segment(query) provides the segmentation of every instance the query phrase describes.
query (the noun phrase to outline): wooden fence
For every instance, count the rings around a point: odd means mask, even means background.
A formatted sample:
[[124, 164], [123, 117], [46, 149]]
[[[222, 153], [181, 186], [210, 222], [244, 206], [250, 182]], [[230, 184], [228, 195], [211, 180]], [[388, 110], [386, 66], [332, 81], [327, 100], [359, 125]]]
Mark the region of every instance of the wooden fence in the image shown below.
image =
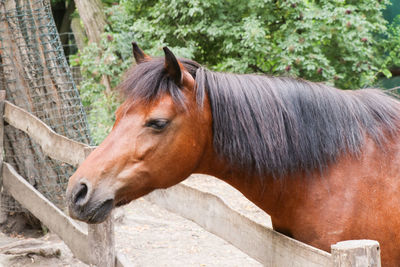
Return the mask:
[[[375, 241], [369, 240], [356, 240], [340, 242], [332, 246], [331, 254], [285, 236], [271, 229], [256, 223], [228, 207], [221, 199], [213, 195], [182, 184], [167, 189], [157, 190], [144, 198], [198, 224], [206, 230], [222, 238], [266, 266], [296, 266], [301, 267], [324, 266], [380, 266], [379, 244]], [[31, 212], [66, 243], [77, 258], [88, 264], [93, 264], [99, 267], [132, 266], [122, 254], [115, 253], [112, 215], [104, 223], [96, 225], [89, 225], [86, 231], [45, 198], [36, 190], [8, 164], [3, 161], [1, 170], [3, 187], [21, 204]], [[41, 146], [43, 151], [52, 158], [77, 166], [83, 161], [93, 148], [84, 144], [79, 143], [57, 134], [37, 118], [24, 110], [4, 100], [5, 93], [0, 91], [0, 146], [2, 146], [3, 130], [2, 118], [9, 124], [25, 132], [36, 142]]]

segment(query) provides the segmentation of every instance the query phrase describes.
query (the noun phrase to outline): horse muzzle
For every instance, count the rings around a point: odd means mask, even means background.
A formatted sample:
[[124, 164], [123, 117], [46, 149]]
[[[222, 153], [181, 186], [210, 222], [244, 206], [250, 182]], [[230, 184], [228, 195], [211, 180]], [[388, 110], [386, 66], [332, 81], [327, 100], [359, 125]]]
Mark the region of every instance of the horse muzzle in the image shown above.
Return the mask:
[[68, 187], [67, 194], [67, 199], [69, 214], [72, 218], [92, 224], [100, 223], [104, 221], [110, 214], [114, 206], [114, 197], [106, 197], [107, 194], [100, 192], [94, 190], [90, 182], [85, 179], [81, 179], [79, 182], [72, 186], [72, 188]]

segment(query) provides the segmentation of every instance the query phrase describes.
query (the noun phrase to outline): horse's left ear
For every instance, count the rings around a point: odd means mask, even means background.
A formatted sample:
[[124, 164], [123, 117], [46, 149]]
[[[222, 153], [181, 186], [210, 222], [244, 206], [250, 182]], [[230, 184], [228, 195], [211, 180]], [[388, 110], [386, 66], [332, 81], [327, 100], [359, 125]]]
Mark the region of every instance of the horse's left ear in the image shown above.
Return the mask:
[[167, 47], [163, 47], [163, 48], [165, 55], [165, 68], [170, 76], [174, 81], [177, 85], [181, 85], [183, 77], [181, 68], [179, 63], [175, 56]]

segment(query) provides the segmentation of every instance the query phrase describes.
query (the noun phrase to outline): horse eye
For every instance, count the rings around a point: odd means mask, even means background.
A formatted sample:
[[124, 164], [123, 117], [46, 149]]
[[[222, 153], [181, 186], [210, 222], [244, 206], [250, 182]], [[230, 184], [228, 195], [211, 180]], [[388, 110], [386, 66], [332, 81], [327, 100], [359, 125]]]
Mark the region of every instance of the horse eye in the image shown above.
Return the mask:
[[148, 121], [147, 121], [145, 125], [145, 127], [149, 127], [159, 131], [163, 130], [169, 123], [170, 122], [166, 119], [152, 119]]

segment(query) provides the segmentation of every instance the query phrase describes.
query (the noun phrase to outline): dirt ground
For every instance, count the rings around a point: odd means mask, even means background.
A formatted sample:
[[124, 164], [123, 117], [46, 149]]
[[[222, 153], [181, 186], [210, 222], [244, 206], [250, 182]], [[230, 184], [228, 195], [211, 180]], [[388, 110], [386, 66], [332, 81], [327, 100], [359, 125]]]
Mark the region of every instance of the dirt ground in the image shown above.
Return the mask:
[[[116, 218], [115, 228], [116, 238], [116, 248], [126, 256], [134, 266], [262, 266], [262, 265], [228, 243], [212, 234], [208, 233], [196, 224], [177, 215], [169, 212], [141, 198], [121, 208], [115, 212]], [[232, 208], [253, 220], [266, 226], [271, 226], [270, 217], [246, 199], [237, 191], [228, 185], [212, 177], [201, 175], [193, 175], [183, 183], [195, 188], [212, 193], [220, 197]], [[0, 266], [7, 266], [20, 267], [25, 266], [58, 267], [76, 266], [80, 267], [87, 266], [75, 258], [63, 242], [51, 233], [39, 239], [52, 247], [59, 249], [60, 255], [51, 257], [44, 257], [33, 254], [20, 256], [0, 254]], [[0, 247], [15, 241], [28, 239], [24, 235], [10, 236], [0, 233]]]

